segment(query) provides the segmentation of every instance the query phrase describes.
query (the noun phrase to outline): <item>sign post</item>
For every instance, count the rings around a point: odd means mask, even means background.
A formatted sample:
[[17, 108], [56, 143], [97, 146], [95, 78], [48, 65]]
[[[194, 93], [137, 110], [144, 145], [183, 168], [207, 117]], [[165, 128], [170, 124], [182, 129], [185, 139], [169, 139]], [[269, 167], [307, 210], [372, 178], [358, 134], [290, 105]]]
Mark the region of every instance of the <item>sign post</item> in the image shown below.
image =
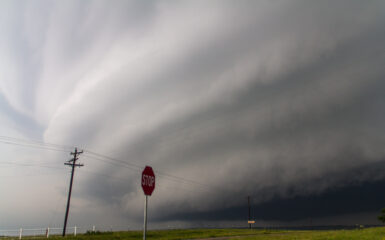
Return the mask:
[[143, 240], [146, 240], [147, 223], [147, 209], [148, 199], [148, 195], [145, 195], [145, 199], [144, 214], [144, 221]]
[[147, 210], [148, 200], [148, 196], [152, 196], [151, 195], [155, 188], [155, 175], [152, 168], [150, 166], [146, 166], [142, 173], [142, 177], [141, 182], [142, 188], [145, 195], [144, 215], [144, 219], [143, 236], [143, 240], [146, 240], [147, 222]]

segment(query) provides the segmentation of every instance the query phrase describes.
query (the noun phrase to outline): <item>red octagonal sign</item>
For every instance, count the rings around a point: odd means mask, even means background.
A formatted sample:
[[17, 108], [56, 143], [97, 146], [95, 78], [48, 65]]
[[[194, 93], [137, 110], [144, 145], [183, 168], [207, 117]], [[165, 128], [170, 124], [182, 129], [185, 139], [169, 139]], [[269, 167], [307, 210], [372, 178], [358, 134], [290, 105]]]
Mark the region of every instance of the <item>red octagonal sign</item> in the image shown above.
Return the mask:
[[141, 183], [143, 191], [145, 195], [151, 195], [155, 187], [155, 175], [152, 168], [150, 166], [146, 166], [142, 173], [142, 179]]

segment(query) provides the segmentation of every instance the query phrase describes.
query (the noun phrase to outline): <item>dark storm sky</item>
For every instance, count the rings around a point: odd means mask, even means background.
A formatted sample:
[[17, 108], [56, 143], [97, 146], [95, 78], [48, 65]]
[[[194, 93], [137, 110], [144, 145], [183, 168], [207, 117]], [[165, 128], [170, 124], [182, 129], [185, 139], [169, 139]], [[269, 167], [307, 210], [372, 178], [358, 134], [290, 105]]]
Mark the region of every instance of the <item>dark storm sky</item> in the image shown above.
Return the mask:
[[[322, 1], [295, 0], [291, 1], [131, 1], [40, 1], [27, 2], [1, 1], [0, 6], [0, 135], [80, 147], [140, 166], [151, 165], [157, 172], [157, 187], [148, 210], [157, 222], [178, 221], [188, 224], [197, 220], [217, 220], [236, 221], [244, 219], [245, 196], [252, 195], [255, 217], [261, 220], [281, 221], [338, 216], [378, 211], [385, 203], [381, 190], [385, 180], [384, 164], [385, 156], [385, 67], [385, 1]], [[140, 169], [107, 164], [85, 154], [81, 158], [85, 165], [76, 177], [71, 224], [88, 224], [91, 220], [99, 224], [141, 224], [143, 197], [139, 184]], [[7, 193], [0, 201], [0, 211], [8, 217], [0, 225], [7, 226], [60, 223], [68, 178], [68, 170], [60, 171], [2, 168], [0, 174], [9, 178], [0, 184], [1, 191]], [[68, 153], [45, 153], [1, 145], [4, 156], [11, 161], [62, 165], [69, 158]], [[40, 214], [40, 208], [45, 208], [48, 214]], [[15, 209], [30, 209], [23, 214]]]

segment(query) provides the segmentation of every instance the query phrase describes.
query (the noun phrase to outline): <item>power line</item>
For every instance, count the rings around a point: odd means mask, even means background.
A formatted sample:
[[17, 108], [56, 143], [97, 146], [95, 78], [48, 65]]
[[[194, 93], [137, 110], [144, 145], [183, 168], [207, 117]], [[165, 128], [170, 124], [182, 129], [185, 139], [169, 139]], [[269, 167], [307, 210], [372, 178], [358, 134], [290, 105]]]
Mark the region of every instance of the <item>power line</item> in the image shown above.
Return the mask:
[[[94, 172], [92, 171], [79, 169], [79, 171], [86, 174], [90, 174], [103, 177], [109, 179], [115, 179], [121, 182], [127, 183], [128, 182], [133, 182], [133, 181], [138, 185], [140, 185], [140, 180], [138, 179], [135, 180], [127, 178], [118, 177], [114, 175], [103, 174], [98, 172]], [[200, 188], [199, 190], [197, 189], [192, 190], [188, 189], [178, 186], [179, 187], [165, 185], [161, 184], [158, 181], [157, 186], [161, 188], [166, 188], [170, 189], [187, 191], [193, 193], [201, 192], [202, 193], [206, 193], [210, 190], [206, 189], [202, 190]]]
[[[28, 163], [8, 162], [0, 162], [0, 164], [9, 165], [25, 166], [30, 167], [38, 167], [54, 169], [64, 170], [67, 168], [62, 167], [58, 167], [49, 165], [35, 164]], [[84, 157], [104, 162], [120, 168], [126, 168], [133, 171], [138, 174], [138, 168], [134, 167], [135, 168], [122, 164], [123, 163], [116, 164], [118, 163], [108, 161], [104, 159], [98, 158], [94, 156], [85, 155]], [[94, 172], [87, 170], [81, 170], [81, 172], [83, 172], [87, 174], [92, 174], [100, 176], [111, 179], [111, 178], [119, 180], [122, 182], [132, 181], [132, 179], [122, 178], [111, 175], [104, 174], [102, 173]], [[192, 191], [185, 189], [187, 188], [176, 187], [172, 187], [168, 186], [165, 188], [181, 190], [192, 192], [197, 192], [195, 191], [203, 192], [207, 192], [208, 190], [206, 187], [204, 191], [200, 190], [196, 190]], [[166, 180], [170, 180], [179, 183], [181, 182], [174, 179], [175, 178], [167, 179], [167, 176], [164, 176]], [[164, 186], [163, 185], [159, 185], [159, 187], [163, 188]], [[11, 177], [9, 176], [3, 176], [6, 177]], [[140, 183], [138, 179], [138, 184]], [[35, 176], [39, 176], [37, 175], [32, 175]]]
[[[84, 150], [85, 154], [86, 153], [92, 154], [100, 157], [98, 158], [94, 156], [90, 156], [88, 155], [87, 157], [113, 165], [118, 167], [122, 167], [127, 168], [135, 171], [144, 169], [144, 165], [138, 165], [131, 162], [129, 162], [110, 157], [109, 157], [105, 155], [93, 152], [88, 150]], [[213, 189], [213, 188], [217, 190], [224, 191], [224, 190], [216, 186], [206, 184], [193, 180], [170, 174], [160, 171], [156, 171], [154, 172], [158, 175], [156, 176], [162, 177], [167, 180], [176, 182], [181, 183], [193, 185], [198, 185], [207, 189]]]
[[36, 140], [31, 139], [27, 140], [28, 139], [23, 139], [6, 136], [0, 135], [0, 139], [3, 139], [9, 141], [23, 142], [26, 143], [38, 145], [51, 146], [49, 147], [63, 148], [69, 150], [71, 150], [75, 147], [73, 146], [65, 145], [61, 145], [57, 144], [44, 142]]
[[139, 167], [134, 167], [129, 165], [117, 162], [112, 161], [105, 159], [94, 156], [86, 155], [84, 155], [84, 158], [88, 158], [103, 162], [117, 167], [121, 168], [121, 167], [129, 169], [136, 172], [139, 170], [143, 169]]
[[[6, 177], [4, 178], [12, 177], [10, 178], [15, 177], [19, 178], [22, 177], [36, 177], [43, 176], [52, 175], [56, 175], [59, 173], [48, 173], [42, 174], [44, 173], [41, 173], [37, 174], [31, 174], [15, 175], [0, 175], [0, 177]], [[61, 173], [59, 174], [63, 174], [65, 173]]]
[[[125, 182], [125, 183], [134, 181], [131, 179], [118, 177], [117, 177], [114, 175], [110, 175], [97, 172], [95, 172], [87, 170], [79, 170], [80, 172], [88, 174], [91, 174], [103, 177], [109, 179], [115, 179], [120, 181], [121, 182]], [[158, 183], [158, 187], [162, 188], [166, 188], [170, 189], [187, 191], [193, 193], [201, 192], [202, 193], [206, 193], [210, 190], [206, 188], [205, 187], [203, 191], [202, 189], [196, 190], [198, 189], [190, 190], [179, 186], [177, 187], [173, 186], [169, 186], [163, 185]], [[111, 164], [114, 166], [122, 167], [126, 167], [127, 166], [121, 165], [117, 165], [113, 163], [109, 162], [106, 162]], [[128, 168], [129, 170], [133, 170], [139, 175], [141, 174], [135, 169]], [[136, 180], [134, 180], [139, 186], [140, 184], [140, 180], [138, 179]], [[87, 156], [87, 157], [92, 159], [96, 159], [96, 158], [91, 157]], [[175, 181], [174, 182], [178, 183], [180, 182]], [[97, 160], [101, 160], [99, 159], [97, 159]], [[170, 179], [165, 179], [168, 180]]]
[[55, 169], [59, 169], [62, 170], [67, 168], [53, 166], [49, 165], [44, 165], [36, 164], [26, 163], [10, 162], [0, 162], [0, 164], [4, 164], [15, 165], [22, 166], [35, 167], [39, 167]]
[[68, 152], [68, 150], [57, 148], [49, 147], [45, 147], [42, 145], [25, 144], [21, 143], [16, 143], [16, 142], [0, 140], [1, 143], [3, 143], [11, 145], [15, 145], [24, 147], [28, 147], [32, 148], [48, 150], [62, 152]]
[[99, 161], [100, 159], [100, 158], [109, 160], [115, 162], [130, 166], [136, 169], [142, 170], [144, 167], [144, 165], [142, 164], [136, 164], [131, 161], [129, 162], [121, 160], [114, 158], [98, 153], [85, 149], [83, 149], [86, 154], [88, 153], [89, 154], [99, 157]]
[[[29, 140], [16, 138], [5, 136], [0, 136], [0, 143], [15, 145], [26, 147], [30, 147], [39, 149], [66, 152], [70, 151], [66, 149], [72, 148], [72, 146], [66, 145], [61, 145], [52, 143], [48, 143], [35, 140]], [[82, 149], [86, 155], [83, 157], [88, 157], [93, 159], [99, 161], [112, 165], [116, 167], [123, 167], [135, 171], [142, 170], [145, 165], [137, 163], [133, 163], [132, 161], [125, 161], [102, 154], [92, 151], [86, 149]], [[220, 187], [203, 183], [190, 179], [174, 175], [161, 171], [155, 171], [158, 176], [170, 181], [197, 186], [200, 186], [209, 189], [214, 189], [218, 191], [226, 191]]]

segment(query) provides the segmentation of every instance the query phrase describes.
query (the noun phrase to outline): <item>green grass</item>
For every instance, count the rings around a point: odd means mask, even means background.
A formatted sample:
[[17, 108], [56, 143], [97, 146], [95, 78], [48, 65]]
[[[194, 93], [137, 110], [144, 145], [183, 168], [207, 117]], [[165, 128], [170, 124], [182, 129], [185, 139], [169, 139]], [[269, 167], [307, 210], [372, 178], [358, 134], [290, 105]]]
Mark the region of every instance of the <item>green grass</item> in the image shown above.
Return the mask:
[[[385, 227], [377, 227], [375, 228], [371, 228], [351, 230], [316, 231], [295, 231], [273, 230], [260, 230], [238, 229], [203, 229], [181, 230], [169, 230], [149, 231], [147, 235], [147, 240], [156, 239], [171, 239], [169, 240], [186, 239], [211, 238], [216, 237], [230, 237], [230, 239], [253, 240], [251, 239], [262, 240], [325, 240], [340, 240], [344, 239], [349, 240], [385, 240]], [[61, 239], [72, 240], [76, 239], [81, 240], [125, 240], [142, 239], [142, 231], [130, 231], [128, 232], [106, 232], [90, 234], [80, 234], [76, 237], [69, 235], [64, 238], [57, 236], [50, 236], [50, 239], [56, 240]], [[36, 237], [31, 238], [23, 237], [23, 239], [36, 239]]]
[[[265, 235], [251, 236], [243, 238], [241, 240], [249, 240], [253, 239], [258, 240], [272, 240], [270, 239], [279, 240], [385, 240], [385, 228], [381, 227], [375, 227], [377, 228], [372, 228], [349, 230], [317, 231], [287, 231], [282, 233], [276, 234], [273, 233]], [[235, 237], [231, 239], [236, 239]]]
[[[167, 239], [172, 240], [183, 239], [206, 238], [218, 237], [235, 236], [246, 236], [256, 234], [262, 234], [265, 232], [262, 230], [236, 229], [192, 229], [188, 230], [167, 230], [147, 231], [147, 240], [156, 239], [160, 239], [158, 240]], [[142, 239], [143, 235], [142, 231], [128, 231], [124, 232], [104, 232], [100, 233], [79, 235], [75, 237], [70, 235], [64, 238], [70, 240], [76, 239], [83, 240], [105, 240], [109, 239], [114, 240], [120, 239], [125, 240]], [[53, 236], [49, 239], [64, 239], [61, 237]]]

